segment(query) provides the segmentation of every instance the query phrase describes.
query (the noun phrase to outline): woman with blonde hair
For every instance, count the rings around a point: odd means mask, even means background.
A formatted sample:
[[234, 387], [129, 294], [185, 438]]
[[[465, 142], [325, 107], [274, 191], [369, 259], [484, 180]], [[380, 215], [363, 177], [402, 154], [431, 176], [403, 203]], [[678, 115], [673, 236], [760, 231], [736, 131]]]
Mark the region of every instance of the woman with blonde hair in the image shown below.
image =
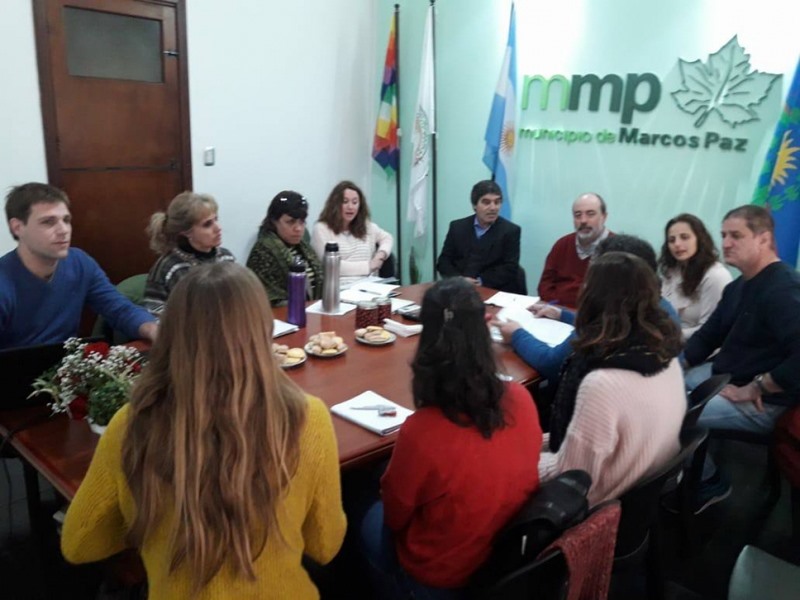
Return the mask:
[[88, 472], [67, 513], [62, 536], [62, 552], [69, 561], [77, 563], [100, 560], [131, 547], [140, 550], [147, 572], [150, 598], [317, 598], [318, 592], [300, 562], [304, 554], [323, 564], [333, 558], [343, 541], [346, 524], [342, 507], [336, 442], [328, 410], [319, 399], [304, 394], [276, 365], [271, 348], [273, 319], [266, 293], [256, 276], [242, 266], [227, 263], [198, 266], [176, 286], [169, 300], [149, 362], [135, 386], [131, 402], [119, 411], [100, 440]]
[[341, 258], [340, 275], [342, 284], [353, 283], [360, 279], [379, 272], [384, 263], [390, 256], [393, 244], [393, 236], [371, 221], [369, 208], [362, 190], [351, 181], [342, 181], [333, 188], [312, 230], [311, 245], [322, 261], [327, 242], [334, 242], [338, 244]]
[[233, 255], [226, 249], [221, 247], [222, 229], [218, 220], [218, 206], [214, 198], [210, 195], [184, 191], [173, 199], [165, 212], [156, 212], [151, 217], [147, 232], [150, 237], [150, 247], [160, 256], [149, 272], [145, 286], [144, 305], [155, 317], [160, 315], [172, 290], [180, 280], [192, 267], [206, 263], [234, 261]]

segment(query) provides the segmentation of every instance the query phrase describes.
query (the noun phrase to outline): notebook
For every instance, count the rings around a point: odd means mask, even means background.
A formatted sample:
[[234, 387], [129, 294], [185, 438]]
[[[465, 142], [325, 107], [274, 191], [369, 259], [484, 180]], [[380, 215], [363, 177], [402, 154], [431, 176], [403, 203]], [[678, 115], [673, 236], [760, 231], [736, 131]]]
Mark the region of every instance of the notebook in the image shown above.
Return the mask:
[[[397, 431], [405, 420], [413, 411], [397, 404], [372, 391], [366, 391], [351, 399], [331, 407], [331, 412], [362, 427], [382, 436], [388, 435]], [[396, 410], [396, 416], [380, 416], [378, 409], [359, 410], [354, 407], [369, 407], [378, 405], [391, 406]]]
[[33, 390], [32, 382], [48, 369], [58, 364], [65, 354], [63, 343], [57, 343], [6, 349], [0, 351], [0, 381], [2, 385], [0, 389], [0, 410], [12, 409], [45, 404], [50, 401], [49, 395], [43, 394], [27, 399]]

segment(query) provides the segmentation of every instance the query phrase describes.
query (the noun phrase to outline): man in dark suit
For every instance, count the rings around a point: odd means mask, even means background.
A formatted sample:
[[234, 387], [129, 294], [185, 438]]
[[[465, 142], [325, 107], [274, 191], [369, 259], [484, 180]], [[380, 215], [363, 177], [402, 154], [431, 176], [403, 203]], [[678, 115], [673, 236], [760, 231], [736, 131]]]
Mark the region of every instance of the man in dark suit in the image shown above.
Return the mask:
[[503, 199], [500, 187], [493, 181], [486, 180], [476, 183], [471, 192], [471, 201], [475, 215], [452, 221], [437, 263], [437, 269], [442, 276], [462, 276], [476, 284], [514, 293], [525, 293], [523, 277], [519, 265], [521, 228], [499, 216], [500, 209]]

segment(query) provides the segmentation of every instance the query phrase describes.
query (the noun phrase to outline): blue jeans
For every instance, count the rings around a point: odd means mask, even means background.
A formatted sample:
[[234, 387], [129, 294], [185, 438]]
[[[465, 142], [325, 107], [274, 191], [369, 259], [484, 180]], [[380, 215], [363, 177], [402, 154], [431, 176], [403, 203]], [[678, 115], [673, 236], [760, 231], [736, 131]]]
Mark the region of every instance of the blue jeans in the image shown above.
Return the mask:
[[392, 532], [384, 523], [383, 501], [377, 501], [367, 511], [360, 524], [360, 541], [361, 549], [370, 571], [370, 577], [379, 599], [388, 600], [459, 600], [465, 596], [461, 590], [442, 589], [426, 586], [416, 581], [402, 568], [397, 559]]
[[[787, 408], [783, 406], [764, 404], [764, 412], [757, 411], [753, 402], [732, 402], [718, 394], [709, 401], [703, 410], [698, 421], [698, 426], [710, 429], [728, 429], [761, 433], [768, 433], [772, 431], [777, 420]], [[685, 380], [686, 388], [690, 391], [712, 376], [712, 364], [707, 362], [685, 371]], [[717, 468], [707, 453], [702, 477], [704, 481], [713, 475]]]

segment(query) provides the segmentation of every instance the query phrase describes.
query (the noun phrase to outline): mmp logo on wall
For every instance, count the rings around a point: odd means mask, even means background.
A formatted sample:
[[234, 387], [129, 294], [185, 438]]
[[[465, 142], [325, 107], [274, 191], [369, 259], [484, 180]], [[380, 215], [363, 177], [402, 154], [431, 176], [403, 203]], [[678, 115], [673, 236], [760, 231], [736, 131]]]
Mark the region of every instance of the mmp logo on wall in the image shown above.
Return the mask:
[[[746, 152], [749, 138], [735, 135], [737, 126], [760, 120], [760, 107], [781, 75], [756, 71], [751, 68], [749, 57], [735, 36], [717, 51], [709, 55], [707, 61], [678, 59], [679, 86], [668, 94], [677, 108], [688, 116], [687, 131], [644, 131], [633, 123], [638, 113], [651, 113], [662, 107], [662, 80], [654, 73], [629, 73], [624, 77], [612, 73], [601, 77], [595, 74], [565, 76], [557, 74], [547, 78], [541, 75], [524, 76], [520, 109], [534, 113], [535, 94], [538, 90], [538, 111], [550, 111], [554, 91], [560, 93], [558, 109], [562, 111], [579, 111], [587, 107], [589, 112], [600, 112], [603, 95], [608, 99], [607, 110], [620, 116], [620, 128], [615, 131], [605, 128], [593, 131], [525, 126], [519, 129], [519, 138], [568, 144], [579, 143], [622, 144], [646, 147], [660, 147]], [[696, 131], [705, 125], [715, 128], [702, 132]]]

